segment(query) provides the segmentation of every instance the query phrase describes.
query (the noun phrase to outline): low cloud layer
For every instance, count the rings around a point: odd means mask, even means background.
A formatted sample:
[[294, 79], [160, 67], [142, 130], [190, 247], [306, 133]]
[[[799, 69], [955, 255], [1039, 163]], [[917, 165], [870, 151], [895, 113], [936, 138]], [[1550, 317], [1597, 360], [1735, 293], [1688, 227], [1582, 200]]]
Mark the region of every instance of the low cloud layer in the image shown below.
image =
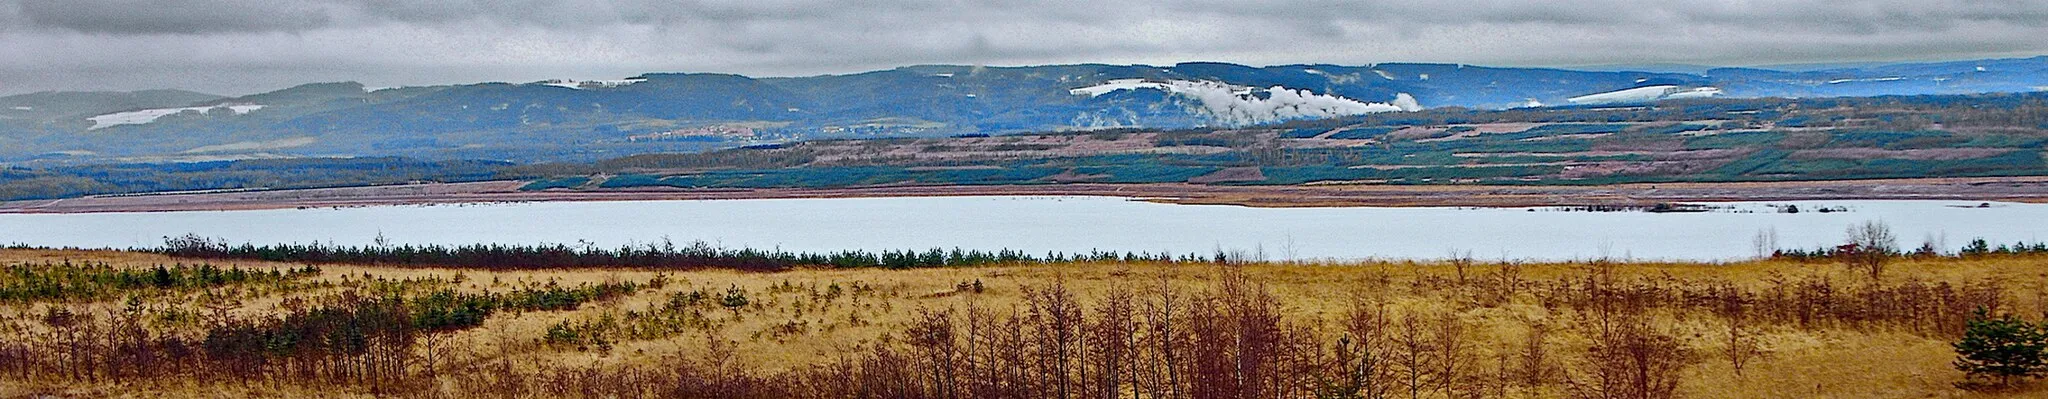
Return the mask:
[[854, 2], [767, 0], [671, 1], [667, 0], [557, 1], [519, 0], [188, 0], [172, 2], [129, 0], [0, 0], [0, 94], [47, 90], [178, 88], [239, 95], [310, 81], [353, 80], [376, 86], [623, 77], [651, 71], [705, 71], [777, 76], [842, 73], [930, 63], [1013, 65], [1086, 62], [1165, 64], [1187, 61], [1222, 61], [1258, 65], [1304, 63], [1360, 64], [1403, 61], [1525, 66], [1666, 63], [1727, 65], [2026, 56], [2048, 53], [2048, 0], [1891, 0], [1852, 2], [1765, 0], [1716, 2], [1592, 0], [1566, 3], [1490, 0], [1444, 2], [1304, 0], [1097, 1], [889, 0]]
[[176, 3], [144, 0], [20, 0], [18, 6], [19, 16], [32, 26], [93, 34], [112, 34], [116, 35], [165, 33], [198, 34], [281, 31], [294, 32], [322, 28], [330, 23], [330, 16], [321, 6], [266, 0], [219, 0]]

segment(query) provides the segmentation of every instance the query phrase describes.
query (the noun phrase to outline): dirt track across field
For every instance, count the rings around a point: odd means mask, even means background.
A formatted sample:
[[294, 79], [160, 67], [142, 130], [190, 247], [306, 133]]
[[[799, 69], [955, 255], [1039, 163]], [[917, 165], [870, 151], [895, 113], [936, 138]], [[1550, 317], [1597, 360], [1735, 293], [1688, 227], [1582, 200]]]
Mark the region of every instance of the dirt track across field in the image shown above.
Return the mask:
[[53, 200], [17, 201], [0, 204], [0, 213], [63, 213], [234, 210], [504, 202], [660, 200], [1046, 195], [1112, 196], [1182, 204], [1223, 204], [1262, 207], [1383, 206], [1460, 206], [1505, 207], [1572, 205], [1642, 205], [1670, 202], [1766, 201], [1868, 199], [1912, 199], [2048, 203], [2048, 176], [2023, 177], [1947, 178], [1786, 182], [1636, 184], [1593, 186], [1392, 185], [1376, 184], [1326, 184], [1283, 186], [1245, 186], [1177, 184], [1064, 184], [965, 186], [903, 186], [803, 189], [713, 189], [645, 188], [636, 189], [520, 191], [525, 182], [513, 181], [261, 191], [105, 196]]

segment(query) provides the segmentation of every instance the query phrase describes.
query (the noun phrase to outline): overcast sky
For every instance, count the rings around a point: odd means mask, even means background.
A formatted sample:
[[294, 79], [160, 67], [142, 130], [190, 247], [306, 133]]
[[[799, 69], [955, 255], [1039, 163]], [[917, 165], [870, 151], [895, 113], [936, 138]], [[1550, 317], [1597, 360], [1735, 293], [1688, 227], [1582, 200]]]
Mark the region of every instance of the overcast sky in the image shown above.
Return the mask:
[[1258, 65], [1309, 63], [1449, 62], [1507, 66], [1554, 66], [1655, 63], [1731, 65], [2031, 56], [2048, 53], [2048, 0], [1901, 0], [1852, 2], [1760, 0], [1598, 0], [1559, 2], [1520, 0], [1403, 1], [1235, 0], [1141, 2], [1118, 0], [875, 0], [832, 2], [779, 0], [627, 0], [593, 1], [454, 0], [0, 0], [0, 95], [51, 90], [119, 90], [178, 88], [233, 95], [260, 92], [306, 82], [351, 80], [379, 86], [627, 77], [644, 72], [725, 72], [761, 76], [790, 76], [857, 72], [916, 64], [1034, 65], [1059, 63], [1170, 64], [1187, 61], [1219, 61]]

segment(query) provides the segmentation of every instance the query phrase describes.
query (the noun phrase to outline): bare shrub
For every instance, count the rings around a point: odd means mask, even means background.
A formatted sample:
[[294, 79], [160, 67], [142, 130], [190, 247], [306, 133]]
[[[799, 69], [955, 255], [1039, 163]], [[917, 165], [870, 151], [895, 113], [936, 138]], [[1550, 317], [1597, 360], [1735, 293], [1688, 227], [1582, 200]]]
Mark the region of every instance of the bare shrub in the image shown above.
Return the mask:
[[1888, 225], [1877, 221], [1868, 221], [1862, 224], [1852, 226], [1848, 229], [1846, 243], [1841, 248], [1841, 255], [1849, 265], [1867, 274], [1873, 280], [1877, 280], [1881, 277], [1885, 264], [1891, 258], [1899, 255], [1898, 240]]
[[1681, 370], [1696, 362], [1695, 353], [1676, 337], [1659, 327], [1640, 303], [1614, 301], [1610, 304], [1593, 307], [1581, 322], [1584, 333], [1593, 342], [1575, 369], [1567, 373], [1566, 392], [1576, 398], [1627, 399], [1658, 399], [1675, 397]]
[[1386, 303], [1376, 300], [1355, 300], [1345, 319], [1344, 332], [1330, 349], [1330, 366], [1320, 373], [1316, 395], [1323, 398], [1386, 398], [1394, 387], [1395, 374], [1392, 367], [1393, 351], [1392, 339], [1389, 335], [1389, 314]]

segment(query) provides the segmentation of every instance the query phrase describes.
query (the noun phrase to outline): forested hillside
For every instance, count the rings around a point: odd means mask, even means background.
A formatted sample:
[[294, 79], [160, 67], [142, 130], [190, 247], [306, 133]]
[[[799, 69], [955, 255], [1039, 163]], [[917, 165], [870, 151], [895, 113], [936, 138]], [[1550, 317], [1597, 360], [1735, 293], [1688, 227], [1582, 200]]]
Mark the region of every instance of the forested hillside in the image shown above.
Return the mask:
[[834, 139], [756, 145], [715, 151], [637, 154], [590, 162], [529, 163], [398, 158], [291, 158], [162, 163], [144, 162], [10, 167], [0, 170], [0, 197], [9, 200], [58, 198], [98, 194], [220, 189], [271, 189], [370, 185], [428, 181], [533, 180], [528, 190], [601, 190], [643, 187], [730, 188], [1177, 182], [1225, 185], [1325, 184], [1594, 184], [1640, 182], [1821, 180], [1877, 178], [2047, 175], [2048, 93], [1800, 99], [1692, 99], [1643, 105], [1554, 107], [1502, 110], [1446, 108], [1230, 128], [1124, 129], [914, 138]]
[[1158, 129], [1231, 128], [1382, 113], [1403, 114], [1422, 109], [1460, 108], [1492, 110], [1583, 105], [1590, 102], [1650, 103], [1668, 97], [1793, 98], [2034, 92], [2048, 86], [2048, 58], [2034, 57], [1799, 71], [1727, 68], [1691, 73], [1505, 68], [1450, 64], [1292, 65], [1257, 67], [1220, 63], [1186, 63], [1170, 66], [1080, 64], [1021, 67], [917, 66], [846, 75], [762, 78], [726, 74], [652, 73], [618, 80], [497, 83], [381, 88], [349, 82], [308, 84], [255, 95], [229, 97], [174, 91], [119, 93], [36, 93], [0, 97], [0, 163], [19, 166], [175, 162], [272, 158], [399, 156], [424, 159], [482, 159], [515, 162], [586, 162], [644, 153], [690, 152], [757, 144], [825, 139], [1003, 134], [1129, 128]]

